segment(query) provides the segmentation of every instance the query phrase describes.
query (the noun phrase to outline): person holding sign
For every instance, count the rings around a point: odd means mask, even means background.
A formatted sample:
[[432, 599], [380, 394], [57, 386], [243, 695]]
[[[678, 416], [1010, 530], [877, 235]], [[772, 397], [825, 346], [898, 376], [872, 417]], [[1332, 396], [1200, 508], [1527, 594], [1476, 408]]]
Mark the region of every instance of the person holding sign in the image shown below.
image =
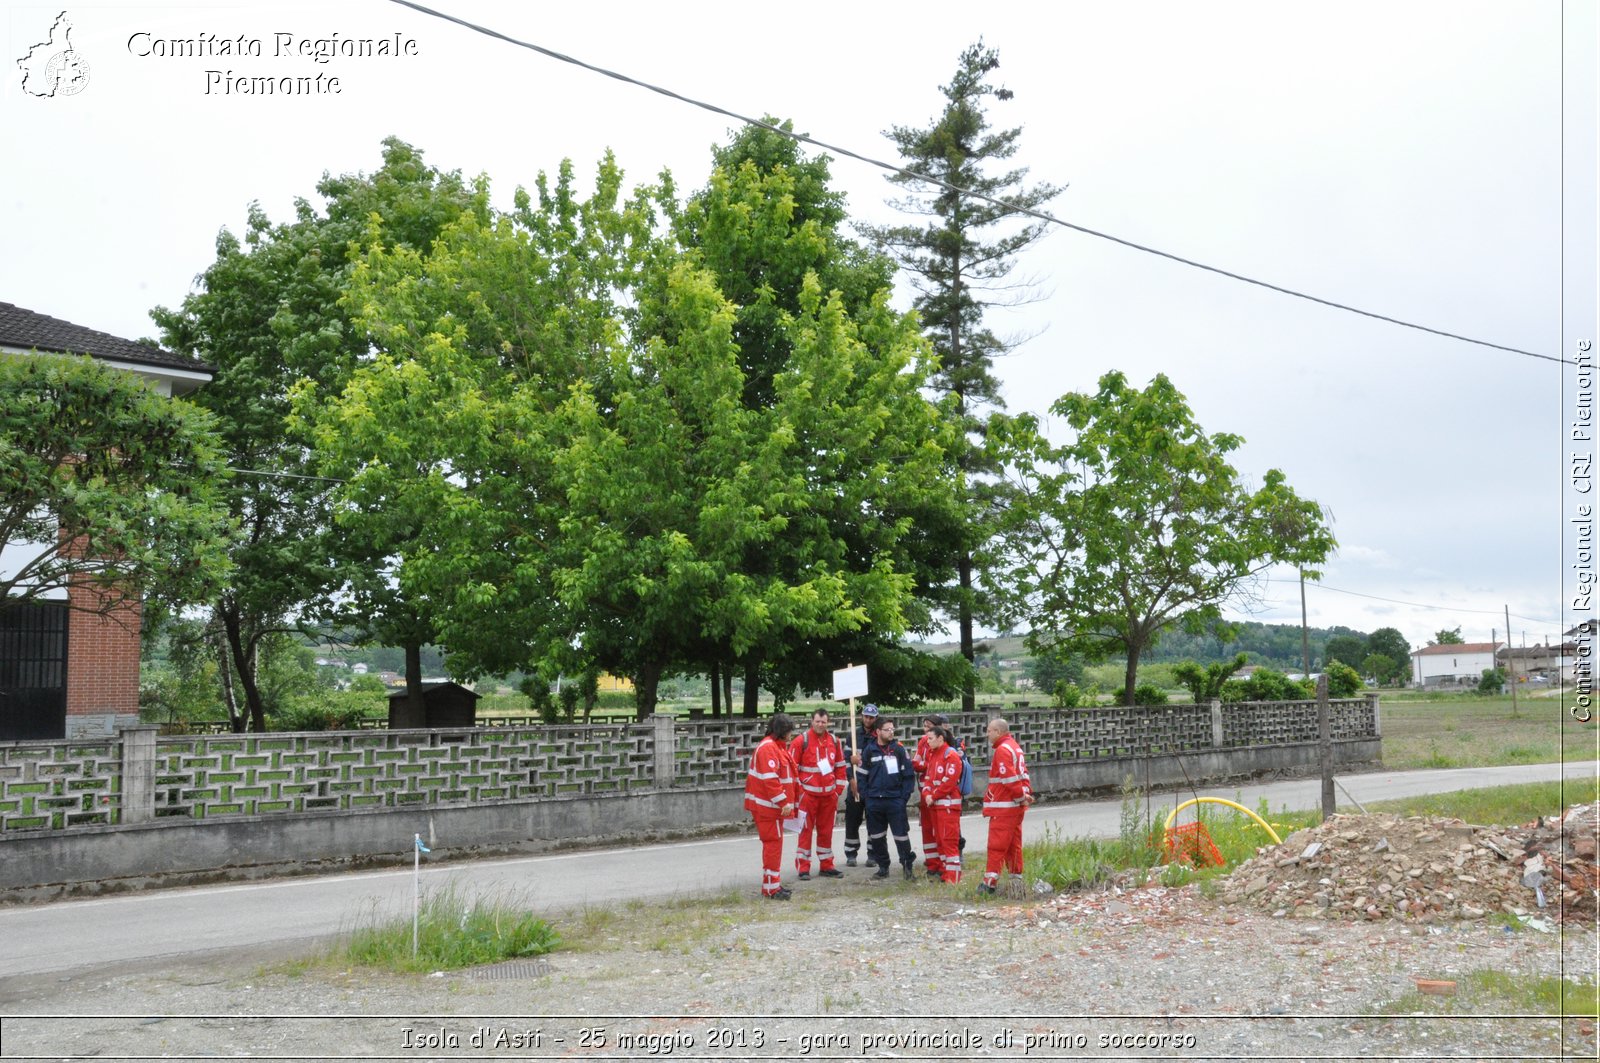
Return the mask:
[[909, 842], [909, 828], [906, 805], [916, 786], [910, 755], [894, 737], [894, 723], [883, 719], [877, 729], [876, 738], [855, 755], [857, 785], [864, 800], [868, 842], [868, 861], [878, 866], [874, 878], [888, 877], [889, 859], [886, 836], [892, 832], [905, 878], [910, 879], [915, 858]]
[[764, 737], [754, 751], [746, 782], [744, 804], [751, 811], [762, 846], [762, 896], [767, 899], [789, 900], [793, 894], [781, 884], [783, 821], [795, 815], [799, 798], [795, 766], [785, 744], [793, 730], [792, 718], [782, 713], [776, 713], [769, 722]]
[[[852, 772], [846, 799], [844, 848], [847, 866], [856, 866], [860, 845], [861, 826], [865, 818], [865, 805], [858, 781]], [[869, 703], [864, 707], [861, 724], [857, 726], [853, 736], [852, 753], [857, 755], [876, 742], [880, 718], [877, 706]], [[859, 758], [852, 763], [860, 764]]]
[[791, 741], [789, 751], [797, 768], [801, 793], [799, 805], [804, 821], [799, 832], [796, 859], [798, 879], [810, 879], [813, 830], [820, 877], [836, 878], [844, 875], [835, 868], [834, 854], [831, 847], [840, 793], [846, 788], [846, 760], [838, 739], [830, 732], [831, 718], [827, 708], [818, 708], [813, 714], [810, 728]]

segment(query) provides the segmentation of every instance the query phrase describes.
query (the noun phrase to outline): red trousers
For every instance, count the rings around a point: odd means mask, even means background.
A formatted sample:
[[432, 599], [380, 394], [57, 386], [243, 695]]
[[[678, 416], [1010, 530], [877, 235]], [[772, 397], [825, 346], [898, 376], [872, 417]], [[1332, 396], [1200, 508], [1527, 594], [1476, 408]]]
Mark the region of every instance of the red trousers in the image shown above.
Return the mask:
[[780, 814], [776, 810], [769, 812], [751, 811], [762, 846], [762, 865], [763, 869], [762, 894], [767, 897], [776, 894], [781, 887], [781, 864], [783, 841]]
[[931, 808], [925, 805], [921, 813], [925, 834], [931, 831], [934, 838], [935, 854], [925, 857], [928, 866], [940, 872], [943, 882], [958, 883], [961, 877], [962, 865], [960, 848], [961, 826], [961, 809], [957, 807], [943, 807]]
[[[801, 873], [809, 873], [811, 869], [811, 860], [814, 854], [820, 865], [820, 870], [833, 870], [835, 865], [834, 854], [831, 846], [838, 806], [838, 792], [820, 795], [805, 791], [802, 795], [799, 807], [806, 817], [805, 824], [799, 834], [796, 855], [796, 869]], [[815, 837], [816, 850], [812, 850], [813, 833]]]
[[1002, 868], [1020, 876], [1023, 872], [1022, 824], [1025, 809], [1021, 808], [994, 811], [989, 817], [987, 860], [984, 882], [988, 887], [996, 885]]
[[939, 872], [942, 868], [934, 814], [928, 806], [924, 805], [919, 815], [922, 844], [922, 854], [925, 870], [930, 873]]

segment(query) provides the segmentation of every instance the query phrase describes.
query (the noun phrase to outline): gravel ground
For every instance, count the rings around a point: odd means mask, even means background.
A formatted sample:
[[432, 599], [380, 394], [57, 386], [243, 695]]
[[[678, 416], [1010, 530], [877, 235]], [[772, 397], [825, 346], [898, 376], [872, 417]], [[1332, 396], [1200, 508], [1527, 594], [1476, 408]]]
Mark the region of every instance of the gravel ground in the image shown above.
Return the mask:
[[[1196, 888], [1147, 888], [977, 902], [971, 886], [872, 881], [854, 868], [844, 881], [795, 884], [798, 898], [788, 905], [733, 895], [575, 914], [561, 928], [571, 946], [508, 977], [406, 976], [349, 970], [336, 962], [229, 956], [156, 968], [80, 973], [54, 981], [0, 981], [0, 1058], [376, 1058], [413, 1060], [614, 1058], [1371, 1059], [1595, 1059], [1593, 1022], [1527, 1014], [1536, 1006], [1488, 991], [1474, 971], [1518, 976], [1593, 976], [1600, 944], [1592, 927], [1545, 934], [1482, 921], [1425, 926], [1387, 920], [1352, 923], [1292, 919], [1208, 899]], [[1456, 996], [1419, 996], [1415, 979], [1456, 981]]]

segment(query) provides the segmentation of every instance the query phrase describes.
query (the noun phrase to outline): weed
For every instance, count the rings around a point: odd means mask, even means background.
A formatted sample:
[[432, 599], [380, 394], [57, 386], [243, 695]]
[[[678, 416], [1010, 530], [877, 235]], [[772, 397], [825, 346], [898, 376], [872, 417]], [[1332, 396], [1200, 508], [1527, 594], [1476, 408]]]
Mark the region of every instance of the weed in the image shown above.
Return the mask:
[[425, 894], [421, 899], [416, 926], [416, 948], [413, 952], [413, 920], [404, 916], [352, 930], [339, 951], [343, 958], [357, 965], [383, 967], [400, 972], [418, 972], [474, 966], [513, 958], [543, 955], [556, 948], [560, 940], [549, 923], [515, 906], [509, 897], [467, 900], [450, 888]]

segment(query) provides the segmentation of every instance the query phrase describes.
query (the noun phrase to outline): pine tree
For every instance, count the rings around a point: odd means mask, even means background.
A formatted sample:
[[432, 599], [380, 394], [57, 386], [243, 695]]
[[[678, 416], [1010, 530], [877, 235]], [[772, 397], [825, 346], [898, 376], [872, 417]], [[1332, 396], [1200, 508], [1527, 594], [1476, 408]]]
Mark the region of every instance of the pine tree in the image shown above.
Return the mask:
[[[940, 89], [947, 100], [943, 112], [927, 128], [894, 127], [886, 133], [898, 146], [906, 172], [888, 178], [911, 193], [893, 204], [900, 210], [928, 219], [925, 223], [867, 229], [911, 274], [918, 293], [914, 303], [942, 363], [934, 384], [948, 396], [950, 414], [959, 421], [966, 444], [957, 456], [958, 473], [965, 479], [970, 515], [957, 554], [953, 604], [958, 617], [962, 656], [974, 661], [973, 624], [980, 607], [974, 589], [973, 552], [987, 538], [993, 498], [985, 483], [989, 469], [980, 444], [990, 412], [1004, 406], [992, 362], [1008, 345], [983, 324], [985, 308], [1000, 303], [1013, 305], [1019, 300], [1015, 285], [1007, 286], [1018, 253], [1045, 234], [1045, 222], [1026, 222], [1015, 208], [1034, 209], [1058, 195], [1060, 188], [1048, 184], [1026, 185], [1027, 167], [998, 168], [1017, 153], [1021, 127], [992, 130], [987, 116], [988, 97], [1005, 102], [1013, 97], [1011, 90], [989, 83], [999, 64], [997, 52], [979, 41], [962, 52], [953, 79]], [[974, 709], [974, 689], [970, 677], [963, 695], [963, 710]]]

